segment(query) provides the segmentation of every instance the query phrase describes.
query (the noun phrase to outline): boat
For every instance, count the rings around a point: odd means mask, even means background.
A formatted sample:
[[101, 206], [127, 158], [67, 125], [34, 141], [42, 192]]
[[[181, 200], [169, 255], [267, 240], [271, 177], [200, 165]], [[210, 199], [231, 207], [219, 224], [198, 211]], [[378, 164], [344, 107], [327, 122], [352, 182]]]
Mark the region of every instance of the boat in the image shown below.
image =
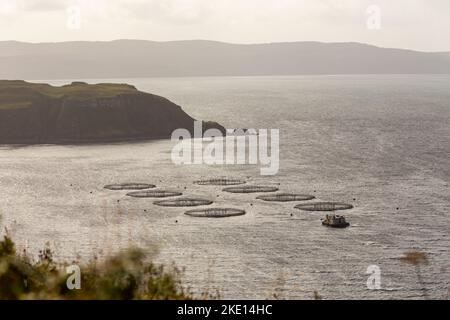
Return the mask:
[[335, 228], [345, 228], [350, 226], [350, 223], [347, 222], [344, 216], [338, 215], [326, 215], [326, 219], [322, 219], [322, 225]]

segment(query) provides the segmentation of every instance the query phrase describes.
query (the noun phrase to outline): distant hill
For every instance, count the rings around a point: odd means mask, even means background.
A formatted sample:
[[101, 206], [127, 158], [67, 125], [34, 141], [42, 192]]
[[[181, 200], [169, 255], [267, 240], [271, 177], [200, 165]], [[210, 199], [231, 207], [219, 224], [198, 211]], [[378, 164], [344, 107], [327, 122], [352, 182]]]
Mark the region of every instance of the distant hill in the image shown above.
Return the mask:
[[[86, 143], [120, 141], [142, 139], [169, 138], [174, 130], [178, 128], [186, 128], [192, 133], [194, 129], [194, 119], [184, 112], [181, 107], [162, 97], [139, 91], [131, 85], [123, 84], [100, 84], [92, 85], [81, 82], [76, 82], [61, 87], [57, 87], [46, 84], [36, 84], [18, 80], [14, 81], [0, 80], [0, 144], [71, 143]], [[225, 134], [225, 129], [217, 123], [211, 122], [203, 122], [203, 129], [216, 128]]]
[[246, 45], [197, 40], [189, 41], [158, 42], [138, 40], [119, 40], [108, 42], [81, 42], [39, 43], [35, 44], [10, 41], [0, 42], [0, 79], [54, 79], [99, 78], [154, 77], [183, 76], [235, 76], [268, 75], [331, 74], [409, 74], [450, 73], [450, 53], [427, 53], [408, 50], [383, 48], [357, 43], [329, 43], [307, 42], [258, 44]]

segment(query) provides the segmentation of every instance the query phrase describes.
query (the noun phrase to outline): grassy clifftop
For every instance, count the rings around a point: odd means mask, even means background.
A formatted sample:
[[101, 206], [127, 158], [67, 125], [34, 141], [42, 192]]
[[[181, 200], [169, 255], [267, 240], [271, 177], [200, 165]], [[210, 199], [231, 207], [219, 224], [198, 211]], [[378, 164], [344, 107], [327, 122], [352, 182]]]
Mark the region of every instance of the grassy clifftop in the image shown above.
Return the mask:
[[138, 91], [135, 87], [127, 84], [123, 84], [103, 83], [90, 85], [83, 82], [73, 82], [70, 84], [59, 87], [43, 83], [31, 83], [21, 80], [0, 80], [0, 108], [19, 108], [32, 105], [38, 95], [56, 99], [61, 98], [75, 98], [81, 100], [86, 100], [100, 98], [111, 98], [116, 97], [121, 94], [132, 93], [137, 93]]
[[[162, 97], [139, 91], [133, 85], [104, 83], [98, 84], [88, 84], [81, 82], [75, 82], [59, 87], [46, 84], [30, 83], [19, 80], [0, 80], [0, 143], [71, 143], [117, 141], [140, 139], [169, 138], [174, 129], [183, 128], [193, 131], [194, 119], [184, 112], [181, 107]], [[218, 128], [224, 133], [225, 129], [216, 123], [206, 122], [203, 129]]]

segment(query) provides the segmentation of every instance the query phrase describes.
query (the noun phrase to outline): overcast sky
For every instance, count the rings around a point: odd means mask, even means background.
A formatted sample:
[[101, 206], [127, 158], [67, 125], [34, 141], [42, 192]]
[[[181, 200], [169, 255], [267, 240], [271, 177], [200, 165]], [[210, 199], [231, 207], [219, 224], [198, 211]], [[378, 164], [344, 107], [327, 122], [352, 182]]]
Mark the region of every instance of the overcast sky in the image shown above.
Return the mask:
[[387, 47], [395, 47], [429, 51], [450, 51], [450, 0], [258, 0], [0, 0], [0, 40], [15, 40], [33, 42], [84, 40], [144, 39], [161, 41], [191, 39], [204, 39], [238, 43], [280, 42], [287, 41], [362, 42]]

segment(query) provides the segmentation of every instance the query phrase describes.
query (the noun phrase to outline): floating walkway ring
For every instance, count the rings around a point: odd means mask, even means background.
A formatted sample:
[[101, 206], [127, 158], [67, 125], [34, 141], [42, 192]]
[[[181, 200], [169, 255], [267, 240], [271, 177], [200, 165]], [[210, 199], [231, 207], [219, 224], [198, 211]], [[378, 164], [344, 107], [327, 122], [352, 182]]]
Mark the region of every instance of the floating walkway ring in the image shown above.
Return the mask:
[[179, 199], [155, 201], [154, 204], [159, 206], [172, 207], [187, 207], [196, 206], [209, 205], [213, 203], [213, 201], [208, 200], [204, 199], [192, 198], [181, 198], [183, 199]]
[[136, 191], [128, 193], [126, 195], [131, 197], [140, 198], [161, 198], [170, 197], [181, 196], [182, 194], [183, 193], [174, 191], [156, 190], [144, 190], [142, 191]]
[[206, 209], [202, 209], [190, 210], [186, 212], [185, 213], [185, 214], [193, 217], [214, 218], [221, 218], [228, 217], [245, 215], [246, 212], [244, 210], [231, 208], [210, 208]]
[[235, 185], [239, 185], [247, 183], [245, 182], [247, 181], [236, 179], [224, 179], [219, 178], [215, 179], [211, 179], [195, 181], [194, 183], [200, 185], [213, 185], [220, 186]]
[[299, 204], [294, 207], [294, 208], [306, 211], [331, 211], [344, 210], [348, 210], [353, 208], [353, 205], [339, 202], [319, 202], [315, 203], [311, 203]]
[[224, 188], [223, 191], [233, 193], [256, 193], [271, 192], [275, 192], [279, 190], [277, 187], [265, 186], [241, 186], [239, 187], [234, 187]]
[[280, 194], [262, 195], [257, 197], [257, 199], [265, 201], [278, 202], [300, 201], [305, 201], [315, 199], [315, 196], [302, 194], [278, 193]]
[[105, 189], [114, 190], [114, 191], [119, 190], [141, 190], [146, 189], [155, 188], [156, 186], [152, 184], [140, 183], [123, 183], [121, 184], [112, 184], [104, 186]]

